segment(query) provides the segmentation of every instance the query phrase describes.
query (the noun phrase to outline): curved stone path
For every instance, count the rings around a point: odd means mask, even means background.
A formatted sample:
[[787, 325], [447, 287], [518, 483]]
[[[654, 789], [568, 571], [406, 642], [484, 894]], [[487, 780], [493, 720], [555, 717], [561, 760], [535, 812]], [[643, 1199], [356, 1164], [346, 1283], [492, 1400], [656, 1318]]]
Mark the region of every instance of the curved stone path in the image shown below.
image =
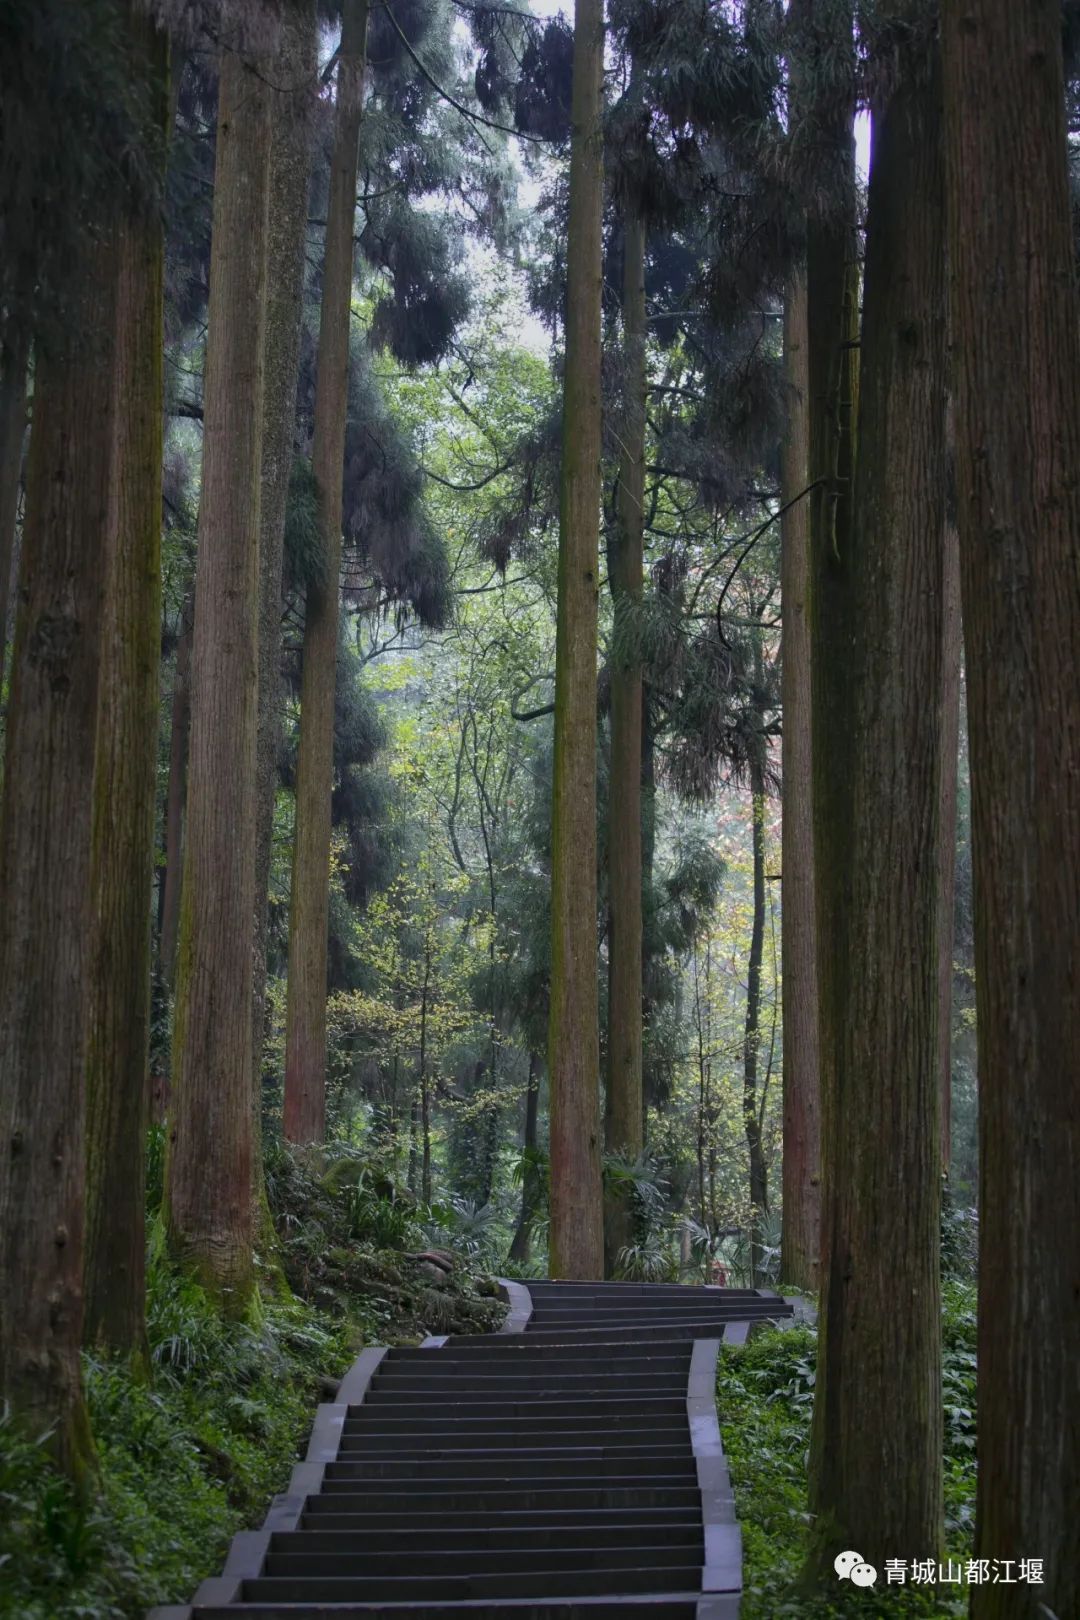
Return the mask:
[[792, 1307], [778, 1295], [759, 1291], [653, 1284], [504, 1282], [511, 1310], [499, 1334], [430, 1338], [421, 1348], [364, 1349], [340, 1385], [335, 1403], [319, 1407], [307, 1454], [260, 1529], [234, 1538], [223, 1575], [203, 1582], [192, 1604], [156, 1608], [149, 1620], [450, 1620], [650, 1620], [736, 1620], [741, 1588], [741, 1543], [713, 1399], [720, 1342], [744, 1340], [752, 1321], [791, 1315]]

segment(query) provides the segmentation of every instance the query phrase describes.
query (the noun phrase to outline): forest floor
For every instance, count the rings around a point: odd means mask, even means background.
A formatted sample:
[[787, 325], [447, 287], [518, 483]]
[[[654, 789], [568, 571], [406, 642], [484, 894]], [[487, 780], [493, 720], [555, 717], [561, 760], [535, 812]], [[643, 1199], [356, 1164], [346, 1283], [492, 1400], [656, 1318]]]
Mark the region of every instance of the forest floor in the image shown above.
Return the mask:
[[[904, 1620], [916, 1616], [944, 1620], [967, 1614], [967, 1585], [939, 1588], [912, 1584], [910, 1567], [905, 1585], [884, 1585], [880, 1577], [875, 1590], [840, 1588], [834, 1596], [810, 1599], [793, 1592], [806, 1556], [809, 1521], [806, 1472], [816, 1363], [817, 1333], [812, 1324], [800, 1323], [790, 1327], [759, 1331], [745, 1347], [724, 1348], [718, 1371], [717, 1404], [743, 1537], [745, 1590], [741, 1620], [827, 1620], [834, 1616]], [[946, 1553], [960, 1564], [970, 1559], [975, 1495], [975, 1289], [957, 1281], [944, 1286], [943, 1361]]]
[[159, 1229], [152, 1236], [148, 1275], [149, 1373], [142, 1377], [125, 1364], [86, 1356], [83, 1371], [99, 1467], [98, 1486], [87, 1501], [80, 1501], [49, 1462], [48, 1436], [27, 1441], [0, 1417], [0, 1615], [5, 1620], [140, 1620], [154, 1603], [186, 1601], [203, 1578], [219, 1571], [232, 1534], [261, 1520], [271, 1496], [283, 1489], [306, 1443], [316, 1404], [328, 1398], [364, 1343], [415, 1343], [429, 1333], [485, 1331], [497, 1325], [505, 1311], [495, 1281], [446, 1249], [427, 1249], [409, 1200], [354, 1158], [344, 1157], [315, 1177], [282, 1153], [268, 1161], [268, 1193], [278, 1237], [278, 1253], [249, 1321], [225, 1324], [198, 1287], [179, 1275], [166, 1258]]

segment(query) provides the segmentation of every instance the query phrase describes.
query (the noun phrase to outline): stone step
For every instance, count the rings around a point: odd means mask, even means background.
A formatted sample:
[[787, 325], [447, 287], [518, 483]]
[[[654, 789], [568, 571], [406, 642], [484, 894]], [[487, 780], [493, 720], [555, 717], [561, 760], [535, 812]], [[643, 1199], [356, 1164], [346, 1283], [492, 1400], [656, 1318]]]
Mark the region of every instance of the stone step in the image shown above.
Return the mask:
[[273, 1534], [270, 1552], [285, 1554], [393, 1553], [399, 1557], [407, 1550], [411, 1570], [415, 1553], [440, 1549], [457, 1554], [463, 1550], [512, 1550], [576, 1548], [617, 1548], [644, 1546], [681, 1546], [702, 1547], [702, 1524], [654, 1523], [599, 1526], [591, 1523], [581, 1526], [568, 1522], [564, 1513], [561, 1522], [546, 1526], [453, 1526], [434, 1519], [399, 1531], [369, 1528], [366, 1533], [323, 1526]]
[[[563, 1620], [696, 1620], [697, 1601], [685, 1593], [664, 1593], [617, 1597], [581, 1597], [549, 1600], [522, 1598], [438, 1602], [336, 1603], [328, 1607], [324, 1603], [284, 1604], [242, 1601], [231, 1605], [197, 1605], [193, 1620], [458, 1620]], [[728, 1620], [728, 1615], [716, 1615], [713, 1620]], [[737, 1620], [737, 1610], [732, 1610], [731, 1620]]]
[[403, 1566], [401, 1550], [320, 1552], [303, 1549], [278, 1552], [271, 1547], [261, 1578], [345, 1578], [362, 1577], [409, 1580], [444, 1577], [449, 1581], [481, 1575], [561, 1574], [574, 1571], [658, 1569], [703, 1562], [703, 1543], [700, 1537], [688, 1545], [620, 1545], [588, 1548], [563, 1545], [554, 1548], [492, 1549], [467, 1545], [455, 1550], [440, 1548], [429, 1551], [412, 1548]]
[[340, 1460], [380, 1460], [434, 1462], [459, 1458], [468, 1461], [512, 1461], [524, 1472], [527, 1466], [549, 1462], [584, 1462], [596, 1457], [628, 1458], [690, 1457], [691, 1451], [685, 1424], [681, 1431], [626, 1431], [621, 1437], [605, 1431], [595, 1436], [550, 1436], [552, 1444], [541, 1445], [536, 1434], [524, 1436], [516, 1446], [511, 1435], [501, 1434], [499, 1445], [491, 1444], [492, 1436], [465, 1433], [459, 1436], [437, 1435], [427, 1444], [423, 1435], [373, 1435], [362, 1440], [346, 1435], [339, 1450]]
[[452, 1432], [464, 1425], [476, 1433], [496, 1433], [512, 1428], [515, 1433], [617, 1429], [633, 1426], [638, 1428], [673, 1427], [686, 1422], [685, 1395], [681, 1398], [643, 1402], [611, 1401], [594, 1405], [588, 1402], [477, 1402], [436, 1403], [431, 1407], [376, 1401], [351, 1410], [345, 1422], [345, 1433], [417, 1431], [432, 1434]]
[[490, 1364], [504, 1369], [525, 1367], [557, 1371], [564, 1359], [584, 1362], [586, 1366], [597, 1363], [608, 1372], [626, 1360], [639, 1360], [656, 1355], [666, 1358], [681, 1357], [688, 1368], [690, 1353], [685, 1340], [667, 1330], [667, 1340], [649, 1340], [649, 1348], [635, 1340], [615, 1340], [605, 1343], [570, 1338], [560, 1347], [541, 1346], [533, 1334], [526, 1332], [520, 1335], [477, 1335], [453, 1336], [439, 1349], [401, 1348], [393, 1352], [395, 1365], [436, 1362], [442, 1372], [457, 1364], [471, 1363], [474, 1372], [477, 1363]]
[[[519, 1364], [508, 1365], [497, 1361], [488, 1364], [483, 1374], [478, 1373], [472, 1361], [454, 1361], [435, 1351], [427, 1354], [430, 1367], [413, 1361], [402, 1363], [386, 1358], [373, 1379], [372, 1390], [393, 1389], [400, 1387], [437, 1390], [456, 1386], [481, 1388], [522, 1386], [536, 1389], [539, 1385], [534, 1371]], [[685, 1385], [689, 1362], [689, 1355], [682, 1348], [677, 1356], [626, 1358], [616, 1367], [599, 1366], [595, 1360], [547, 1357], [540, 1387], [598, 1389], [627, 1386], [632, 1382], [647, 1388], [656, 1383]]]
[[465, 1500], [480, 1513], [540, 1510], [550, 1512], [630, 1509], [648, 1512], [657, 1507], [700, 1511], [700, 1496], [695, 1475], [687, 1471], [686, 1476], [605, 1477], [585, 1483], [579, 1476], [567, 1484], [543, 1479], [535, 1483], [493, 1478], [478, 1486], [475, 1481], [451, 1476], [439, 1482], [404, 1480], [329, 1479], [318, 1496], [308, 1498], [305, 1510], [310, 1516], [325, 1513], [365, 1513], [371, 1508], [389, 1508], [397, 1505], [419, 1514], [434, 1513]]
[[462, 1482], [484, 1479], [502, 1479], [519, 1485], [547, 1477], [573, 1482], [612, 1477], [697, 1478], [689, 1447], [682, 1450], [634, 1455], [623, 1451], [608, 1455], [596, 1448], [576, 1456], [566, 1453], [544, 1457], [511, 1452], [509, 1457], [456, 1455], [409, 1458], [336, 1461], [326, 1466], [326, 1480], [369, 1478], [421, 1480], [452, 1477]]
[[454, 1374], [440, 1378], [425, 1378], [418, 1374], [374, 1383], [363, 1403], [365, 1408], [388, 1401], [434, 1405], [476, 1401], [483, 1397], [496, 1401], [522, 1401], [538, 1406], [547, 1406], [556, 1401], [569, 1401], [602, 1405], [610, 1401], [639, 1401], [643, 1403], [661, 1399], [685, 1398], [687, 1373], [685, 1368], [674, 1374], [652, 1378], [642, 1375], [596, 1379], [581, 1375], [548, 1379], [540, 1386], [537, 1379], [517, 1373], [482, 1377]]
[[612, 1528], [642, 1534], [645, 1527], [701, 1528], [700, 1504], [670, 1507], [659, 1505], [640, 1507], [585, 1507], [578, 1504], [544, 1508], [520, 1507], [511, 1510], [503, 1506], [486, 1512], [447, 1507], [444, 1500], [431, 1509], [396, 1512], [367, 1508], [346, 1512], [338, 1511], [340, 1498], [312, 1497], [300, 1518], [301, 1527], [306, 1530], [346, 1530], [358, 1533], [372, 1531], [393, 1536], [400, 1532], [410, 1537], [425, 1536], [434, 1525], [448, 1530], [535, 1531], [568, 1527], [583, 1534], [606, 1533]]
[[437, 1598], [502, 1597], [546, 1598], [591, 1594], [631, 1594], [649, 1590], [697, 1592], [701, 1586], [701, 1564], [693, 1563], [682, 1566], [605, 1567], [573, 1570], [476, 1572], [462, 1575], [333, 1577], [260, 1577], [242, 1582], [244, 1600], [301, 1603], [390, 1602]]

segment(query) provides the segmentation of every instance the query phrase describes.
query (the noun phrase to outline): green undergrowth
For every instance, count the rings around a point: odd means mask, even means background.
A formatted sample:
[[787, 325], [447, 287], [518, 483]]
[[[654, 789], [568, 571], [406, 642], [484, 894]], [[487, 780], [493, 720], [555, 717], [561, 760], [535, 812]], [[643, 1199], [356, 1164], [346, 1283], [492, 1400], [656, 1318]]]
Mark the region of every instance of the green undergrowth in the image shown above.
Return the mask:
[[[881, 1576], [874, 1591], [849, 1587], [815, 1598], [793, 1593], [806, 1557], [810, 1524], [806, 1471], [816, 1365], [817, 1334], [812, 1326], [762, 1330], [744, 1347], [724, 1348], [719, 1369], [717, 1404], [743, 1538], [745, 1594], [741, 1612], [744, 1620], [773, 1620], [779, 1617], [819, 1620], [842, 1616], [860, 1620], [925, 1617], [941, 1620], [967, 1613], [967, 1588], [956, 1587], [956, 1595], [910, 1585], [885, 1587]], [[972, 1287], [952, 1282], [945, 1287], [943, 1322], [946, 1540], [949, 1554], [958, 1559], [970, 1557], [974, 1505], [975, 1301]]]
[[[47, 1436], [26, 1437], [0, 1415], [0, 1616], [5, 1620], [140, 1620], [154, 1603], [187, 1601], [202, 1578], [220, 1571], [229, 1540], [238, 1529], [257, 1526], [304, 1450], [317, 1403], [327, 1399], [363, 1344], [415, 1342], [429, 1332], [480, 1331], [499, 1322], [506, 1308], [493, 1297], [496, 1285], [453, 1248], [453, 1232], [438, 1232], [405, 1195], [352, 1155], [328, 1156], [316, 1172], [279, 1153], [272, 1158], [268, 1191], [279, 1244], [275, 1262], [265, 1263], [259, 1308], [247, 1323], [226, 1323], [199, 1287], [172, 1268], [155, 1229], [148, 1264], [147, 1328], [151, 1359], [146, 1379], [117, 1363], [85, 1357], [84, 1376], [100, 1474], [88, 1501], [80, 1501], [51, 1465]], [[432, 1238], [442, 1235], [448, 1246], [432, 1249]]]

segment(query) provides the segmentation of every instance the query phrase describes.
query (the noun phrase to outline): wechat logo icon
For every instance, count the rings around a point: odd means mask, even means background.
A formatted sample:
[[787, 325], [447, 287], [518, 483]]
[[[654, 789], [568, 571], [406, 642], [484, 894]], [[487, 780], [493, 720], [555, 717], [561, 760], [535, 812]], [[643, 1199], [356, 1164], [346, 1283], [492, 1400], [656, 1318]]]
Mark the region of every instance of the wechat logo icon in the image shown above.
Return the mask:
[[839, 1579], [850, 1579], [854, 1585], [861, 1587], [872, 1587], [877, 1579], [877, 1571], [874, 1566], [864, 1561], [861, 1554], [852, 1550], [838, 1554], [834, 1561], [834, 1567]]

